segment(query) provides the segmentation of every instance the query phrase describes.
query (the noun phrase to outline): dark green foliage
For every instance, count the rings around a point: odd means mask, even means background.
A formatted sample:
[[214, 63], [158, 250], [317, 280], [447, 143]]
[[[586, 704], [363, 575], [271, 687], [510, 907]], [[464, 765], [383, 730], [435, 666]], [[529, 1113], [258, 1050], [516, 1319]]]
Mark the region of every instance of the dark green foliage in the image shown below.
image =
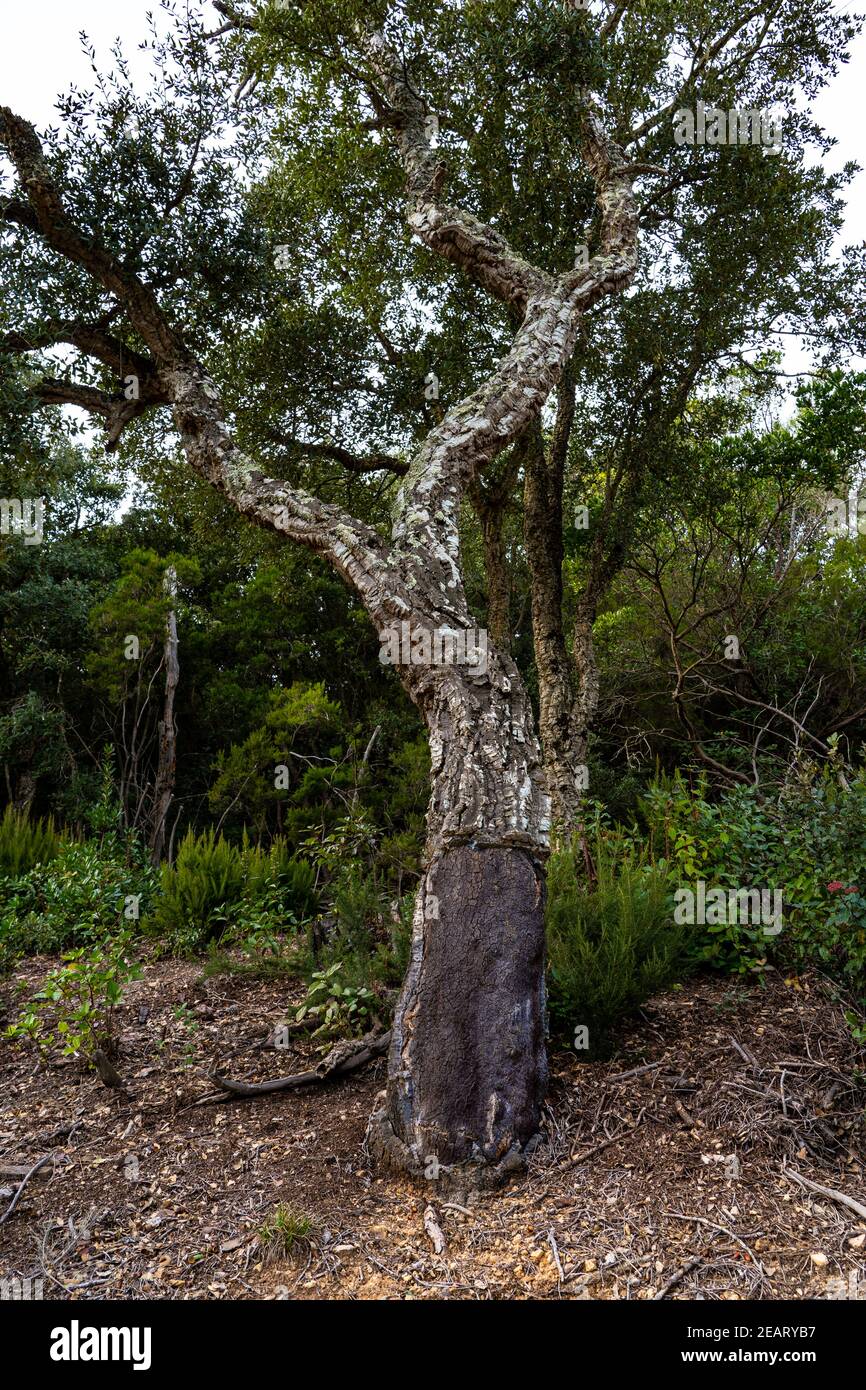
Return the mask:
[[740, 787], [711, 800], [704, 783], [691, 790], [680, 776], [657, 784], [642, 802], [653, 852], [667, 861], [673, 880], [688, 885], [700, 880], [726, 889], [755, 886], [783, 891], [783, 925], [778, 935], [765, 935], [760, 926], [727, 923], [692, 929], [699, 958], [719, 968], [738, 972], [762, 967], [768, 961], [785, 969], [800, 970], [815, 965], [845, 984], [866, 1009], [866, 767], [844, 770], [834, 762], [821, 768], [804, 760], [799, 775], [778, 799], [769, 802], [754, 788]]
[[284, 912], [288, 921], [301, 923], [316, 915], [320, 905], [320, 896], [317, 890], [315, 868], [309, 861], [294, 857], [285, 839], [277, 836], [268, 850], [245, 848], [243, 854], [247, 895], [252, 902], [264, 901], [276, 912]]
[[313, 943], [312, 960], [315, 969], [340, 962], [340, 982], [345, 985], [368, 985], [383, 991], [394, 988], [401, 982], [408, 959], [413, 894], [401, 900], [390, 900], [378, 875], [365, 873], [361, 865], [348, 863], [339, 870], [330, 889], [332, 916], [324, 925], [324, 933]]
[[[315, 914], [319, 902], [313, 865], [291, 857], [284, 839], [277, 839], [268, 851], [250, 847], [246, 839], [238, 848], [211, 827], [198, 837], [190, 829], [179, 846], [175, 865], [162, 867], [154, 908], [145, 926], [150, 934], [169, 940], [177, 949], [195, 950], [222, 939], [230, 929], [234, 939], [265, 928], [265, 917], [274, 932], [287, 930]], [[257, 926], [247, 919], [249, 913], [256, 917]]]
[[241, 902], [246, 880], [243, 857], [240, 851], [210, 828], [199, 837], [189, 830], [179, 846], [175, 865], [162, 868], [159, 894], [147, 927], [154, 934], [177, 938], [189, 946], [201, 946], [222, 935], [232, 908]]
[[596, 885], [587, 891], [583, 861], [574, 846], [552, 855], [549, 869], [547, 919], [549, 1012], [552, 1034], [560, 1041], [573, 1047], [576, 1027], [588, 1028], [588, 1048], [577, 1055], [596, 1057], [610, 1050], [614, 1025], [653, 994], [669, 986], [684, 969], [686, 939], [684, 929], [674, 924], [667, 873], [627, 850], [620, 839], [600, 831], [595, 845]]
[[62, 840], [52, 858], [15, 878], [0, 878], [0, 946], [9, 964], [16, 954], [35, 952], [52, 952], [88, 944], [136, 921], [135, 912], [143, 913], [154, 888], [154, 876], [138, 843], [110, 833], [86, 841]]

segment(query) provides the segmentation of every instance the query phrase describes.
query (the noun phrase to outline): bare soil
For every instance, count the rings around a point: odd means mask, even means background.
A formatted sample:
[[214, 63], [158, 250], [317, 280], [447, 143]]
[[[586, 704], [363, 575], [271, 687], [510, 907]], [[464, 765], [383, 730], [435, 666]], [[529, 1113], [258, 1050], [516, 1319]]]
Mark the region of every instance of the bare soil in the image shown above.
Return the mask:
[[[613, 1061], [588, 1063], [573, 1053], [554, 1053], [544, 1136], [525, 1178], [464, 1208], [374, 1171], [364, 1150], [365, 1124], [385, 1075], [383, 1059], [341, 1082], [247, 1100], [214, 1100], [213, 1072], [256, 1081], [305, 1069], [317, 1054], [294, 1032], [289, 1052], [272, 1047], [273, 1029], [290, 1015], [294, 985], [236, 975], [205, 977], [196, 963], [165, 961], [148, 964], [120, 1009], [120, 1090], [110, 1090], [78, 1061], [43, 1063], [25, 1045], [0, 1044], [0, 1218], [21, 1180], [11, 1172], [51, 1155], [0, 1229], [0, 1278], [42, 1278], [46, 1299], [806, 1299], [866, 1295], [866, 1220], [842, 1202], [802, 1186], [792, 1174], [866, 1204], [866, 1055], [853, 1044], [839, 1006], [822, 980], [767, 975], [761, 984], [701, 977], [653, 1002], [622, 1031]], [[7, 1020], [37, 983], [54, 962], [31, 959], [0, 992]], [[261, 1234], [280, 1205], [311, 1224], [289, 1251]], [[439, 1255], [423, 1223], [428, 1204], [446, 1242]]]

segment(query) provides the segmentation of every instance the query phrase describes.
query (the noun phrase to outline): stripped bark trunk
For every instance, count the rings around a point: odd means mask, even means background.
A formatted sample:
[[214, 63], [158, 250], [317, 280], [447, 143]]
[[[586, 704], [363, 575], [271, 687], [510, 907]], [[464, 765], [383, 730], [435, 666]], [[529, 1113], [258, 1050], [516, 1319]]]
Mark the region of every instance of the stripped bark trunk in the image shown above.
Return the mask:
[[426, 718], [433, 756], [433, 788], [429, 810], [425, 870], [415, 905], [410, 966], [394, 1018], [387, 1090], [370, 1123], [371, 1148], [382, 1160], [421, 1178], [459, 1189], [494, 1185], [523, 1164], [526, 1147], [538, 1130], [547, 1077], [544, 1043], [544, 862], [547, 850], [547, 797], [528, 695], [511, 660], [494, 649], [488, 653], [487, 675], [472, 675], [455, 667], [437, 674], [413, 668], [404, 671], [404, 682]]
[[[154, 787], [154, 807], [150, 844], [151, 862], [157, 868], [163, 856], [167, 817], [174, 793], [176, 769], [176, 729], [174, 715], [175, 696], [179, 680], [178, 642], [176, 613], [173, 605], [167, 613], [164, 649], [165, 687], [162, 719], [159, 725], [158, 761]], [[177, 578], [175, 568], [171, 565], [166, 572], [164, 587], [173, 600], [177, 590]]]

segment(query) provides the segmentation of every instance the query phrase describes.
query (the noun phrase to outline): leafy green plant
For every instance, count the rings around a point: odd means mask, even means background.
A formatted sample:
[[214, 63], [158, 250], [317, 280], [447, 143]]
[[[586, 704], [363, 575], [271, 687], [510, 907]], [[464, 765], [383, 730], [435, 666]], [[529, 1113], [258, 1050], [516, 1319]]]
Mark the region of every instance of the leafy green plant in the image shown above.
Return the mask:
[[188, 1004], [182, 1003], [175, 1006], [172, 1011], [172, 1017], [179, 1030], [184, 1041], [183, 1058], [183, 1065], [189, 1067], [195, 1064], [196, 1059], [195, 1038], [199, 1030], [199, 1024]]
[[199, 837], [189, 830], [180, 845], [174, 866], [164, 866], [161, 872], [158, 898], [148, 925], [149, 930], [169, 936], [180, 945], [194, 950], [222, 936], [229, 921], [228, 910], [242, 899], [245, 883], [243, 854], [210, 828]]
[[720, 969], [743, 972], [769, 961], [789, 970], [816, 966], [848, 986], [861, 1007], [866, 1003], [866, 767], [842, 770], [833, 758], [821, 767], [807, 762], [777, 800], [769, 803], [753, 787], [736, 788], [711, 801], [704, 782], [691, 791], [679, 776], [656, 783], [640, 804], [649, 830], [651, 849], [666, 856], [673, 880], [692, 885], [698, 878], [724, 889], [755, 886], [783, 891], [783, 920], [781, 933], [770, 937], [751, 924], [729, 924], [707, 927], [694, 937], [698, 958]]
[[326, 969], [314, 973], [303, 1004], [296, 1011], [296, 1022], [306, 1021], [316, 1025], [311, 1032], [312, 1038], [327, 1043], [339, 1038], [361, 1036], [371, 1026], [377, 1001], [374, 993], [366, 987], [343, 983], [341, 979], [342, 962], [338, 961]]
[[635, 1010], [646, 998], [670, 984], [684, 968], [685, 930], [675, 925], [666, 870], [641, 861], [618, 840], [598, 832], [595, 850], [597, 885], [587, 890], [581, 860], [572, 846], [552, 856], [548, 879], [547, 933], [549, 1009], [552, 1029], [561, 1039], [571, 1041], [578, 1025], [588, 1028], [589, 1055], [602, 1055], [609, 1046], [613, 1027], [620, 1018]]
[[5, 1032], [6, 1038], [32, 1041], [43, 1055], [59, 1052], [62, 1056], [78, 1056], [90, 1060], [98, 1048], [108, 1053], [113, 1048], [115, 1012], [127, 984], [141, 975], [141, 968], [131, 957], [131, 941], [128, 933], [123, 932], [88, 948], [82, 947], [63, 953], [61, 966], [48, 975], [38, 993], [32, 998], [19, 1017]]
[[[256, 977], [302, 974], [309, 966], [309, 955], [304, 937], [295, 934], [293, 919], [282, 912], [276, 913], [264, 904], [243, 902], [233, 910], [231, 921], [219, 942], [210, 942], [205, 972], [207, 976], [219, 974], [244, 974]], [[242, 960], [237, 957], [238, 949], [242, 954]], [[287, 937], [287, 927], [292, 934]]]
[[180, 845], [174, 866], [163, 866], [157, 899], [146, 928], [151, 934], [166, 936], [176, 949], [195, 951], [214, 943], [233, 944], [253, 935], [258, 939], [253, 953], [260, 953], [263, 942], [309, 918], [319, 910], [315, 868], [308, 862], [292, 857], [284, 840], [277, 838], [268, 850], [250, 846], [245, 835], [239, 848], [211, 829], [198, 836], [189, 830]]
[[252, 901], [265, 901], [272, 911], [284, 913], [289, 921], [302, 922], [312, 917], [319, 911], [320, 901], [316, 886], [316, 872], [313, 864], [306, 860], [294, 857], [284, 837], [276, 837], [267, 851], [244, 845], [243, 855], [247, 894]]
[[138, 842], [111, 833], [88, 841], [61, 840], [57, 854], [47, 863], [39, 864], [17, 879], [4, 881], [0, 895], [0, 940], [7, 952], [48, 953], [85, 944], [115, 929], [136, 903], [143, 911], [154, 888], [154, 875]]

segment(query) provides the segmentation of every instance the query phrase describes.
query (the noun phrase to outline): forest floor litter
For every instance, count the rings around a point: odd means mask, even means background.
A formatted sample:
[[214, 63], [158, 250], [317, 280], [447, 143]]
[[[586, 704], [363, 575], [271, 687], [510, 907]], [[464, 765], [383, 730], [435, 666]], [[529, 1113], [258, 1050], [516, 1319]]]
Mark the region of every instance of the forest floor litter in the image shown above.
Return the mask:
[[[471, 1204], [440, 1197], [374, 1171], [364, 1149], [366, 1122], [386, 1072], [383, 1056], [338, 1081], [242, 1100], [215, 1096], [212, 1073], [255, 1082], [315, 1067], [320, 1055], [293, 1029], [288, 1050], [274, 1047], [275, 1029], [292, 1017], [292, 981], [204, 974], [197, 963], [164, 960], [147, 964], [119, 1010], [121, 1089], [111, 1090], [77, 1061], [41, 1063], [30, 1047], [0, 1043], [0, 1279], [40, 1279], [44, 1298], [99, 1299], [866, 1299], [866, 1053], [854, 1043], [829, 986], [816, 976], [787, 980], [771, 971], [759, 982], [702, 975], [651, 1002], [621, 1030], [613, 1059], [586, 1063], [575, 1053], [553, 1052], [543, 1136], [526, 1177]], [[0, 988], [0, 1023], [7, 1023], [53, 962], [30, 958]], [[280, 1209], [298, 1228], [290, 1250], [270, 1233]]]

